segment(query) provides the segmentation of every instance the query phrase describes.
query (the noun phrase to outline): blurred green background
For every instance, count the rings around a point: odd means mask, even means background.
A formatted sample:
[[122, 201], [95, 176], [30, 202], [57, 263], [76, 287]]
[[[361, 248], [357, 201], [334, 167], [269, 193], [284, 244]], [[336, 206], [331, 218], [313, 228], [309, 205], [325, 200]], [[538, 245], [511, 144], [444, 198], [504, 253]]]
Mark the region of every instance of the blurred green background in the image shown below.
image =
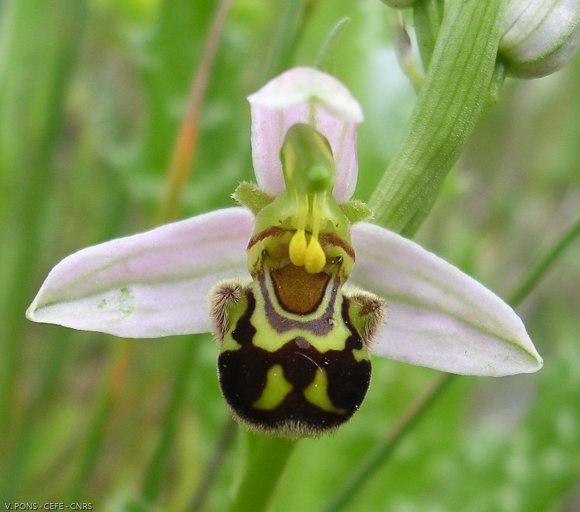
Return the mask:
[[[218, 353], [211, 335], [132, 341], [26, 322], [24, 312], [50, 268], [64, 256], [84, 246], [152, 227], [158, 220], [168, 165], [217, 2], [206, 0], [5, 0], [0, 5], [0, 496], [5, 502], [92, 502], [95, 510], [196, 510], [200, 486], [207, 491], [201, 510], [224, 511], [240, 468], [240, 447], [217, 386], [215, 362]], [[580, 245], [574, 242], [518, 310], [546, 363], [539, 374], [498, 379], [457, 378], [346, 508], [355, 511], [580, 511]], [[366, 119], [359, 132], [360, 177], [356, 197], [367, 200], [399, 143], [415, 101], [414, 91], [396, 64], [387, 9], [379, 0], [234, 0], [226, 21], [199, 121], [199, 140], [181, 211], [183, 217], [233, 204], [229, 196], [239, 181], [252, 178], [249, 138], [249, 110], [245, 97], [288, 66], [313, 64], [326, 35], [343, 15], [352, 18], [337, 47], [336, 74], [361, 102]], [[478, 128], [417, 239], [506, 298], [530, 268], [578, 214], [580, 202], [580, 61], [578, 57], [556, 75], [536, 81], [506, 81], [498, 104]], [[375, 360], [372, 388], [360, 412], [335, 436], [299, 442], [272, 507], [277, 511], [321, 511], [374, 446], [382, 440], [402, 412], [438, 373], [386, 360]], [[211, 486], [201, 482], [215, 471]]]

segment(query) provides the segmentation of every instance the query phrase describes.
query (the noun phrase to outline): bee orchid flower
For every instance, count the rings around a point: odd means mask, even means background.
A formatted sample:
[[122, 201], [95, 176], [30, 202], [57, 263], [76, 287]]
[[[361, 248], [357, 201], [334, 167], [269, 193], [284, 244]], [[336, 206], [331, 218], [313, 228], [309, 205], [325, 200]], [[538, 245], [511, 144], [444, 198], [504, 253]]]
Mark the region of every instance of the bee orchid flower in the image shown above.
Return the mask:
[[518, 316], [505, 302], [478, 282], [414, 242], [368, 221], [368, 208], [351, 198], [357, 181], [356, 128], [362, 120], [361, 108], [343, 84], [326, 74], [312, 68], [295, 68], [280, 75], [249, 98], [252, 114], [252, 154], [258, 186], [242, 182], [233, 196], [244, 206], [223, 209], [80, 250], [64, 259], [51, 271], [26, 314], [29, 319], [83, 330], [98, 331], [124, 337], [149, 338], [214, 331], [219, 344], [218, 371], [223, 396], [237, 418], [252, 428], [289, 437], [311, 436], [335, 429], [351, 417], [363, 401], [371, 379], [371, 354], [458, 374], [498, 376], [537, 371], [543, 363]]

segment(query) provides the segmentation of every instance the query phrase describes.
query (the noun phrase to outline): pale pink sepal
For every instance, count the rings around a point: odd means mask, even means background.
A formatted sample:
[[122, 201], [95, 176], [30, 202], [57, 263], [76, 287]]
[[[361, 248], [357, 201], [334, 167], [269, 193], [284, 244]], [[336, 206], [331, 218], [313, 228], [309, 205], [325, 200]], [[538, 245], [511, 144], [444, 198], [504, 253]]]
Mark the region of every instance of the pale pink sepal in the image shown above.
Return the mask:
[[81, 250], [67, 257], [52, 269], [27, 312], [27, 317], [33, 321], [57, 324], [77, 329], [104, 332], [124, 337], [151, 338], [180, 334], [207, 332], [212, 330], [207, 296], [210, 290], [219, 280], [247, 275], [245, 250], [253, 227], [253, 215], [243, 208], [230, 208], [213, 212], [163, 226], [144, 233], [114, 240]]
[[534, 372], [542, 368], [542, 361], [517, 314], [501, 299], [478, 282], [450, 264], [411, 241], [380, 227], [366, 223], [353, 225], [352, 238], [356, 253], [356, 262], [352, 276], [352, 283], [385, 298], [387, 305], [387, 319], [371, 349], [376, 354], [413, 364], [460, 374], [498, 376]]
[[326, 137], [331, 145], [336, 165], [336, 179], [333, 194], [339, 203], [347, 201], [352, 195], [356, 185], [358, 170], [356, 151], [356, 128], [363, 118], [360, 106], [344, 85], [333, 77], [314, 68], [301, 67], [290, 70], [273, 79], [258, 91], [247, 98], [251, 104], [252, 124], [252, 153], [255, 173], [258, 184], [267, 194], [275, 196], [285, 188], [279, 153], [287, 130], [296, 123], [307, 123], [314, 127]]

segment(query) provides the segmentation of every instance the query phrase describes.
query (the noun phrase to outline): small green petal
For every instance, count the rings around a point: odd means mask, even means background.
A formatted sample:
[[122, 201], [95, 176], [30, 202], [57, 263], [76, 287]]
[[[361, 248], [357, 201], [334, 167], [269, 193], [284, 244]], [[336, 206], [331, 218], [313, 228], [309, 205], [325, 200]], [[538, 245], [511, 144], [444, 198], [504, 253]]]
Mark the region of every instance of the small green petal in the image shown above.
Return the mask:
[[237, 187], [232, 196], [233, 199], [250, 210], [255, 215], [274, 200], [273, 198], [261, 190], [255, 183], [243, 181]]
[[352, 224], [365, 221], [371, 220], [373, 217], [373, 213], [371, 209], [362, 201], [358, 200], [351, 200], [347, 202], [339, 205], [343, 213]]

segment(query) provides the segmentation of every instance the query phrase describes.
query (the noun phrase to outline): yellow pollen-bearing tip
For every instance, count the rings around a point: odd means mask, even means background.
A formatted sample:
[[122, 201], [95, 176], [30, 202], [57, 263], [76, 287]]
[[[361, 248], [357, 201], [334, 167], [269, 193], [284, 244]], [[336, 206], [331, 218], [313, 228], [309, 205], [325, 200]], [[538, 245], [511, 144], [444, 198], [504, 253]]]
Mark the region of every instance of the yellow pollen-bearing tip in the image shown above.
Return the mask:
[[313, 237], [308, 245], [306, 249], [305, 260], [304, 264], [305, 268], [308, 273], [317, 273], [321, 272], [324, 267], [326, 263], [326, 257], [322, 248], [317, 238]]
[[290, 242], [289, 247], [289, 256], [292, 263], [297, 266], [303, 266], [305, 263], [307, 248], [306, 238], [304, 230], [297, 230], [293, 236]]

